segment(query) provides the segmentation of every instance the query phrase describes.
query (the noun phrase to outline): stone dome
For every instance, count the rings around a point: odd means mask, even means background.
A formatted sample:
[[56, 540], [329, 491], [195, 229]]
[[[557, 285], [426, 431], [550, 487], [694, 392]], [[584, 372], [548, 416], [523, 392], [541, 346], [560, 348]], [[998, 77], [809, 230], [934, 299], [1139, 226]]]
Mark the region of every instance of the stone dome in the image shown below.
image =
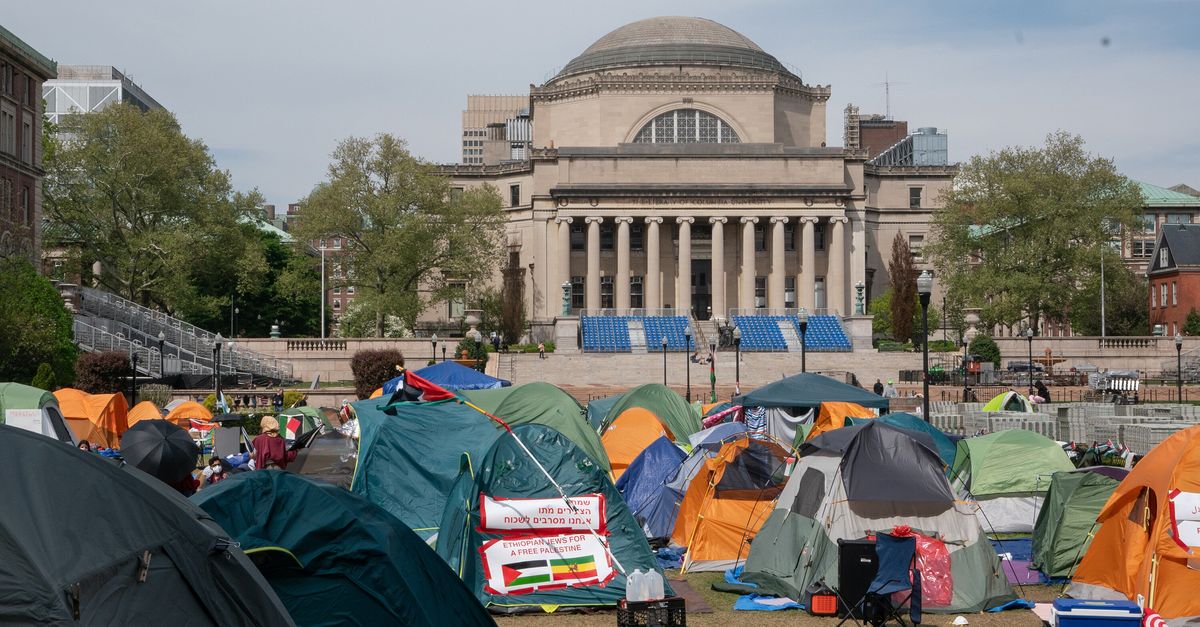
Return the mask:
[[625, 25], [610, 32], [599, 39], [566, 65], [557, 78], [610, 68], [691, 65], [734, 67], [769, 71], [790, 74], [775, 57], [765, 52], [749, 38], [715, 21], [692, 17], [663, 16], [645, 19]]

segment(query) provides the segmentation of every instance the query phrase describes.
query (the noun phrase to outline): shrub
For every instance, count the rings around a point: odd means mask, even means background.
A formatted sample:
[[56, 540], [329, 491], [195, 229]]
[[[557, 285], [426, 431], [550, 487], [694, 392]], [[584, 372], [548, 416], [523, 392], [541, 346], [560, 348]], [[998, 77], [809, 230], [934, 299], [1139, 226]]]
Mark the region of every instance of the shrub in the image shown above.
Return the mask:
[[33, 387], [49, 391], [54, 391], [57, 387], [56, 380], [56, 376], [52, 367], [49, 363], [42, 362], [38, 367], [37, 371], [30, 384]]
[[356, 394], [359, 399], [367, 399], [375, 389], [380, 388], [387, 381], [397, 376], [396, 366], [404, 366], [404, 358], [400, 350], [390, 349], [382, 350], [363, 350], [355, 353], [351, 361], [351, 370], [353, 374]]
[[293, 408], [307, 392], [294, 390], [285, 390], [283, 394], [284, 409]]
[[59, 385], [70, 384], [78, 351], [73, 343], [72, 318], [56, 288], [44, 277], [40, 276], [29, 262], [16, 258], [6, 260], [0, 259], [0, 358], [0, 381], [31, 382], [42, 364], [48, 364], [54, 372], [54, 382]]
[[959, 349], [954, 342], [949, 340], [933, 340], [929, 342], [929, 352], [955, 352]]
[[201, 404], [214, 415], [218, 413], [216, 406], [216, 398], [215, 393], [209, 393], [204, 399]]
[[91, 394], [104, 394], [122, 391], [127, 379], [131, 376], [132, 370], [128, 355], [122, 352], [108, 351], [106, 352], [86, 353], [80, 356], [75, 365], [76, 387]]
[[170, 402], [173, 391], [171, 386], [160, 384], [147, 384], [140, 387], [138, 393], [139, 399], [151, 401], [160, 408], [164, 408], [166, 404]]
[[997, 367], [999, 367], [1001, 359], [1000, 351], [993, 339], [989, 336], [981, 334], [972, 339], [968, 346], [968, 350], [969, 354], [974, 355], [981, 362], [991, 362]]
[[879, 340], [877, 347], [878, 351], [883, 352], [907, 352], [913, 350], [912, 344], [906, 343], [902, 343], [889, 340]]
[[461, 358], [465, 351], [468, 359], [472, 359], [477, 361], [476, 369], [483, 371], [488, 359], [488, 350], [489, 346], [486, 341], [476, 343], [473, 339], [463, 338], [457, 346], [455, 350], [455, 358]]

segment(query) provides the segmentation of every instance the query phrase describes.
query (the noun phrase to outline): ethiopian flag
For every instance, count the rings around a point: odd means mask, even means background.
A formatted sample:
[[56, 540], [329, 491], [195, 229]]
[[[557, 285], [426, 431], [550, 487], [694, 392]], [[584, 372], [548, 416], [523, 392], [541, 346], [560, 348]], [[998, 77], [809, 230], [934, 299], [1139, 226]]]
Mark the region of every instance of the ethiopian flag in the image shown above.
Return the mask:
[[578, 557], [543, 560], [532, 560], [503, 564], [502, 569], [505, 586], [511, 588], [567, 581], [591, 580], [597, 577], [595, 556], [580, 556]]

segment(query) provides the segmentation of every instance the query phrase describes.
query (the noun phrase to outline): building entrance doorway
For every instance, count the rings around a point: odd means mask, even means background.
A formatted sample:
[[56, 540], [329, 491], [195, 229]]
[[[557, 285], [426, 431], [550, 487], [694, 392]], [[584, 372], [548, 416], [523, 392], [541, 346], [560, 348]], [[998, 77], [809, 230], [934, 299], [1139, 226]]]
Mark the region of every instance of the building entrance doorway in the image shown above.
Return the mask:
[[692, 315], [698, 320], [709, 320], [713, 314], [711, 307], [712, 302], [711, 293], [711, 260], [693, 259], [691, 263]]

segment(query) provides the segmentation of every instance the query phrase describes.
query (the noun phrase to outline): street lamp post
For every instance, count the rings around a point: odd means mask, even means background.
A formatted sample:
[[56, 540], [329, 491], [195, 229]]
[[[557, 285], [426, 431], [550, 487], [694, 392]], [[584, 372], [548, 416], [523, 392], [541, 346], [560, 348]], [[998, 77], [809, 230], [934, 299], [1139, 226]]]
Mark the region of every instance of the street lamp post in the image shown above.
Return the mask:
[[929, 409], [929, 375], [928, 352], [928, 310], [932, 289], [933, 277], [928, 270], [924, 270], [917, 279], [917, 289], [922, 310], [923, 335], [922, 339], [923, 371], [922, 379], [923, 383], [922, 416], [926, 422], [930, 422]]
[[223, 339], [218, 333], [213, 342], [213, 350], [214, 360], [213, 362], [215, 403], [221, 403], [221, 354]]
[[130, 400], [131, 398], [130, 406], [137, 405], [137, 394], [136, 387], [137, 371], [139, 355], [137, 350], [138, 346], [136, 342], [131, 345], [131, 357], [132, 369], [130, 383]]
[[689, 404], [691, 403], [690, 372], [691, 354], [691, 345], [692, 333], [690, 324], [684, 328], [685, 342], [686, 390], [686, 399]]
[[735, 384], [734, 395], [740, 395], [740, 346], [742, 338], [742, 333], [739, 327], [735, 326], [733, 333], [733, 341], [735, 349]]
[[798, 313], [800, 331], [801, 351], [801, 369], [802, 373], [806, 373], [806, 335], [809, 317], [808, 309], [801, 307]]
[[963, 345], [963, 357], [962, 362], [963, 384], [964, 389], [963, 392], [962, 402], [968, 402], [969, 400], [968, 362], [968, 345], [964, 340]]
[[438, 337], [436, 333], [431, 335], [432, 353], [432, 361], [437, 362], [437, 351]]
[[446, 360], [447, 347], [444, 344], [441, 350], [442, 357], [442, 361], [445, 362]]
[[1028, 390], [1033, 390], [1033, 381], [1034, 371], [1032, 355], [1032, 343], [1035, 332], [1033, 326], [1031, 326], [1027, 329], [1026, 334], [1028, 345]]
[[321, 261], [320, 268], [321, 279], [320, 281], [321, 287], [320, 310], [320, 339], [324, 340], [326, 336], [326, 315], [325, 311], [326, 291], [326, 265], [324, 240], [323, 239], [320, 248]]
[[1174, 338], [1175, 345], [1177, 353], [1177, 402], [1182, 404], [1183, 400], [1182, 393], [1182, 381], [1181, 352], [1183, 340], [1181, 334], [1177, 333]]
[[717, 397], [715, 389], [716, 381], [715, 367], [716, 363], [716, 345], [715, 341], [710, 341], [710, 379], [711, 391], [710, 402], [715, 403], [717, 402]]
[[160, 330], [157, 337], [160, 359], [160, 376], [165, 376], [166, 373], [165, 368], [165, 355], [164, 351], [165, 347], [165, 341], [166, 337], [163, 331]]
[[661, 344], [663, 359], [663, 385], [667, 387], [667, 353], [668, 341], [666, 336], [664, 335], [661, 340]]

